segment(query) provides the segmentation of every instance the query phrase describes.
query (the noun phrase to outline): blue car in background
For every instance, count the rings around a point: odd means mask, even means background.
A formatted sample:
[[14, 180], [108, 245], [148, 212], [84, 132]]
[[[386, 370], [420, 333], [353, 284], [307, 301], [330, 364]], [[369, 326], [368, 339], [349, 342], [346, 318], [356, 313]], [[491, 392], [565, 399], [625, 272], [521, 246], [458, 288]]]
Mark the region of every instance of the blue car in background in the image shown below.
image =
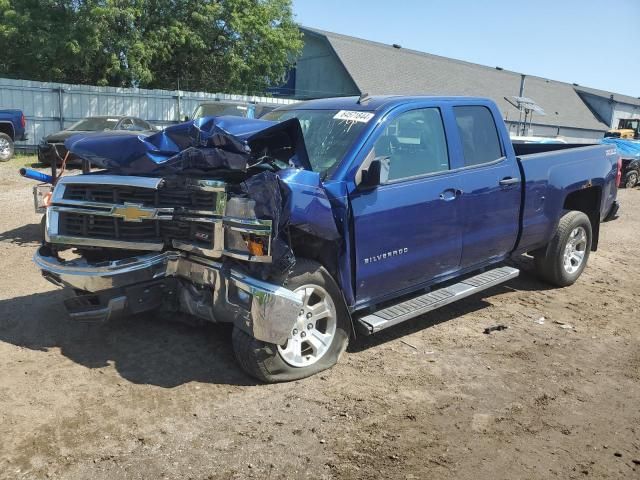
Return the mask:
[[12, 109], [0, 110], [0, 161], [7, 161], [12, 158], [15, 150], [15, 141], [26, 141], [28, 138], [26, 132], [26, 118], [21, 110]]
[[[512, 143], [496, 104], [485, 98], [447, 97], [365, 96], [314, 100], [276, 109], [259, 120], [234, 116], [204, 117], [147, 137], [97, 135], [71, 138], [65, 143], [71, 152], [103, 170], [58, 179], [46, 215], [46, 236], [34, 259], [45, 277], [57, 285], [72, 287], [77, 296], [64, 301], [71, 318], [96, 321], [148, 311], [183, 312], [211, 322], [233, 323], [233, 347], [239, 363], [250, 375], [267, 382], [300, 379], [334, 366], [356, 332], [370, 335], [517, 277], [520, 271], [504, 262], [523, 253], [532, 255], [539, 278], [559, 288], [573, 284], [583, 272], [591, 252], [598, 248], [602, 222], [615, 217], [622, 164], [616, 149], [610, 145]], [[58, 253], [72, 248], [76, 258], [66, 259]]]

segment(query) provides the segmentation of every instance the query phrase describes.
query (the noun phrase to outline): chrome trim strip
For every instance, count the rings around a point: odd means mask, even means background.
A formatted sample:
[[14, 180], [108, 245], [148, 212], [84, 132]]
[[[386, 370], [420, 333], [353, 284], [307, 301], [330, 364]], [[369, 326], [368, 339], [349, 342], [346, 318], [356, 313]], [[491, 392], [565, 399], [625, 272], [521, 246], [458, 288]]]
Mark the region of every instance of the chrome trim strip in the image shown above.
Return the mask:
[[153, 209], [161, 213], [166, 213], [173, 214], [175, 209], [170, 207], [147, 207], [142, 204], [134, 202], [113, 203], [97, 202], [81, 200], [62, 199], [54, 203], [54, 205], [65, 206], [75, 206], [100, 209], [109, 209], [110, 211], [118, 207], [123, 207], [128, 204], [137, 206], [141, 208]]
[[253, 228], [247, 227], [242, 227], [230, 225], [223, 225], [230, 230], [235, 231], [241, 233], [251, 234], [265, 236], [271, 234], [271, 230], [261, 230]]
[[[119, 208], [126, 208], [127, 204], [119, 205], [115, 205], [115, 203], [110, 211], [85, 209], [76, 207], [69, 207], [58, 205], [53, 205], [48, 208], [55, 212], [59, 212], [74, 213], [86, 215], [104, 216], [116, 219], [117, 218], [124, 218], [124, 216], [112, 213]], [[149, 210], [154, 210], [155, 216], [143, 219], [151, 221], [156, 220], [161, 220], [165, 221], [169, 220], [173, 220], [173, 216], [161, 216], [157, 214], [165, 212], [158, 212], [159, 209], [146, 209]], [[139, 223], [143, 220], [129, 222], [133, 223]]]
[[164, 181], [162, 178], [150, 177], [128, 176], [106, 175], [92, 175], [82, 175], [66, 176], [62, 177], [58, 180], [57, 185], [75, 185], [79, 184], [94, 185], [126, 186], [153, 189], [157, 190]]
[[138, 250], [161, 251], [165, 245], [161, 242], [135, 242], [94, 238], [90, 237], [79, 237], [47, 233], [47, 242], [55, 244], [61, 244], [71, 246], [87, 246], [111, 248], [131, 250]]

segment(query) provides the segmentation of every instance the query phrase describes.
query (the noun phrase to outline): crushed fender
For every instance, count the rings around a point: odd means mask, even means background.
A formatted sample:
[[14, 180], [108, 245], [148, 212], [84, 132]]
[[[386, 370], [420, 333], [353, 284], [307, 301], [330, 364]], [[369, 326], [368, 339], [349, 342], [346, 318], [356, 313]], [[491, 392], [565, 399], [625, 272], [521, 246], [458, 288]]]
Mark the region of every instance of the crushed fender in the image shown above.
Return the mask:
[[[291, 244], [289, 228], [293, 227], [311, 235], [337, 242], [341, 237], [336, 226], [331, 204], [318, 173], [312, 172], [299, 120], [294, 118], [280, 123], [236, 117], [208, 117], [170, 127], [151, 136], [124, 134], [81, 134], [69, 138], [64, 144], [70, 152], [96, 166], [116, 175], [162, 176], [167, 181], [172, 178], [190, 176], [224, 180], [228, 186], [227, 215], [271, 221], [270, 263], [254, 263], [228, 258], [224, 262], [240, 263], [254, 275], [266, 279], [286, 276], [296, 262]], [[252, 255], [261, 256], [264, 247], [259, 239], [253, 240], [238, 234], [225, 235], [225, 242], [231, 250], [248, 251]]]

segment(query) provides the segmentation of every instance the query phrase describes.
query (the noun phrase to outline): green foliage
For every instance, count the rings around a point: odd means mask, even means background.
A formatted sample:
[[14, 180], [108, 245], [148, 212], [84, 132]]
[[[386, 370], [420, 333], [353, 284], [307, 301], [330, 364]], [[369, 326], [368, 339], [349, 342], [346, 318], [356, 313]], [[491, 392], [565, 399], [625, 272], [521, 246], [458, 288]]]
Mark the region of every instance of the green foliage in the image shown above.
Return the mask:
[[301, 35], [293, 19], [290, 0], [0, 0], [0, 75], [38, 80], [113, 86], [176, 89], [214, 91], [224, 91], [249, 94], [263, 92], [266, 87], [279, 84], [288, 68], [302, 48]]

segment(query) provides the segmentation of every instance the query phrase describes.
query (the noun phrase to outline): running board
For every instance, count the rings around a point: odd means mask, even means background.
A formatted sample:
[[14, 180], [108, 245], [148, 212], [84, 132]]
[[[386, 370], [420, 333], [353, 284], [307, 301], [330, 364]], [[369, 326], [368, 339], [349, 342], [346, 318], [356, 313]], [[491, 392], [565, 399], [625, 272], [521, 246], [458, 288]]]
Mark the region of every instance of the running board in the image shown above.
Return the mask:
[[374, 312], [357, 320], [366, 330], [370, 334], [374, 333], [431, 311], [502, 283], [519, 276], [519, 269], [505, 266], [487, 271], [443, 288], [410, 299]]

